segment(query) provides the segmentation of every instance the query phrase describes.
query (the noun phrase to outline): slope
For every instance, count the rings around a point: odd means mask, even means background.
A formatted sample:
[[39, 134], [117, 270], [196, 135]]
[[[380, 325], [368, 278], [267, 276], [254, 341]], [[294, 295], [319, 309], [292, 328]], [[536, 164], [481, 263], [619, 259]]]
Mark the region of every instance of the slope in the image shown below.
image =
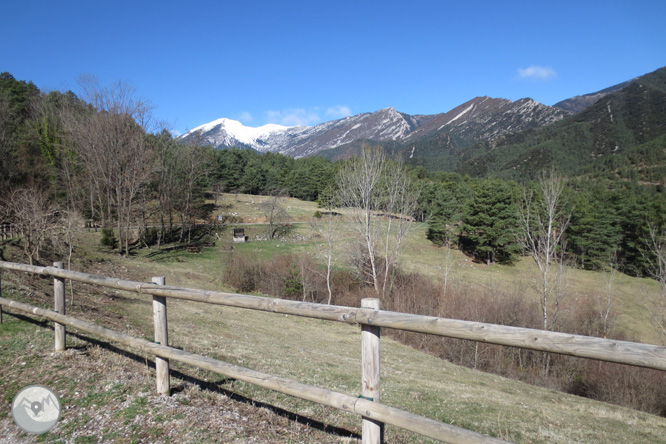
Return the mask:
[[[355, 442], [359, 430], [358, 418], [187, 367], [175, 366], [177, 392], [168, 400], [154, 395], [152, 372], [146, 359], [81, 337], [71, 339], [72, 350], [62, 356], [51, 355], [52, 331], [5, 314], [6, 324], [0, 325], [0, 383], [4, 413], [14, 391], [35, 381], [54, 387], [67, 407], [61, 424], [41, 441], [96, 442], [98, 436], [116, 442]], [[666, 442], [666, 419], [536, 387], [457, 366], [384, 338], [382, 344], [383, 402], [447, 422], [520, 443], [578, 442], [584, 443], [611, 442], [653, 443]], [[360, 391], [358, 327], [292, 317], [173, 301], [169, 303], [170, 336], [172, 345], [252, 368], [352, 394]], [[80, 249], [75, 267], [92, 273], [146, 281], [150, 276], [167, 275], [167, 284], [214, 289], [227, 289], [218, 273], [230, 259], [227, 242], [198, 254], [151, 251], [133, 258], [123, 258], [98, 249], [99, 234], [89, 233]], [[152, 337], [150, 297], [75, 285], [70, 313], [142, 337]], [[45, 279], [27, 279], [25, 274], [3, 274], [4, 296], [47, 307], [51, 303], [50, 282]], [[298, 240], [246, 243], [242, 248], [277, 251], [299, 247]], [[412, 435], [388, 427], [388, 442], [428, 442]], [[25, 442], [35, 442], [29, 437], [13, 434], [11, 419], [5, 412], [0, 419], [0, 429]], [[10, 260], [20, 253], [10, 244], [5, 244], [5, 257]]]
[[626, 87], [633, 79], [632, 79], [596, 92], [577, 96], [563, 100], [553, 105], [553, 106], [562, 110], [570, 114], [577, 114], [590, 106], [608, 94]]
[[458, 172], [479, 176], [491, 175], [509, 178], [525, 177], [551, 165], [568, 175], [582, 168], [598, 163], [666, 134], [666, 67], [661, 69], [636, 79], [623, 89], [609, 94], [583, 111], [554, 124], [542, 128], [516, 133], [478, 144], [458, 156], [459, 162]]

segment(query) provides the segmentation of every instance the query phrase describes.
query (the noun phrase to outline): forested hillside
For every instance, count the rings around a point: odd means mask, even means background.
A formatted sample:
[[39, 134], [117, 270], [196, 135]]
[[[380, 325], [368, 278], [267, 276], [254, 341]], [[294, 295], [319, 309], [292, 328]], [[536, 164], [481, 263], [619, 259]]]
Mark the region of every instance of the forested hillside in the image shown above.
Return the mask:
[[[319, 157], [296, 159], [278, 154], [239, 149], [217, 150], [198, 145], [193, 141], [183, 145], [151, 122], [151, 103], [137, 97], [129, 85], [119, 84], [104, 88], [92, 80], [82, 83], [86, 101], [69, 92], [42, 93], [33, 83], [14, 79], [8, 72], [0, 76], [0, 176], [4, 190], [2, 219], [5, 223], [71, 226], [74, 217], [115, 229], [110, 244], [127, 254], [132, 247], [175, 240], [188, 242], [194, 222], [212, 220], [211, 208], [205, 204], [205, 193], [229, 191], [269, 195], [286, 195], [314, 202], [335, 195], [336, 172], [345, 161], [332, 162]], [[457, 245], [473, 257], [485, 262], [512, 262], [522, 253], [515, 239], [517, 207], [526, 189], [534, 191], [539, 187], [525, 182], [526, 177], [535, 176], [557, 156], [562, 159], [560, 172], [580, 172], [563, 179], [566, 186], [561, 200], [571, 215], [564, 252], [568, 263], [586, 269], [604, 269], [612, 258], [624, 272], [649, 276], [652, 259], [645, 244], [651, 230], [666, 225], [664, 122], [657, 117], [666, 113], [666, 70], [659, 70], [604, 98], [595, 105], [577, 115], [540, 130], [532, 130], [507, 137], [486, 156], [466, 163], [461, 170], [473, 172], [475, 177], [453, 173], [432, 173], [421, 167], [410, 167], [410, 173], [422, 189], [419, 204], [412, 216], [429, 224], [428, 238], [438, 244]], [[512, 175], [521, 180], [516, 182], [480, 177], [502, 175], [482, 159], [499, 161], [502, 153], [524, 152]], [[40, 244], [47, 240], [37, 238], [26, 252], [30, 260], [38, 260]], [[20, 210], [28, 198], [41, 203], [41, 208], [31, 207], [32, 215]], [[130, 227], [140, 227], [138, 239], [130, 235]], [[568, 149], [564, 150], [546, 148], [557, 142]], [[592, 158], [596, 159], [591, 165], [580, 158]]]
[[[476, 164], [475, 174], [436, 172], [417, 164], [406, 167], [392, 156], [400, 152], [394, 144], [385, 152], [370, 142], [352, 149], [357, 158], [333, 161], [318, 157], [296, 158], [244, 149], [215, 150], [192, 139], [183, 144], [151, 119], [152, 106], [124, 82], [104, 87], [92, 79], [83, 79], [81, 98], [71, 92], [42, 92], [29, 81], [18, 80], [7, 73], [0, 75], [0, 163], [3, 192], [0, 198], [0, 224], [23, 234], [10, 245], [23, 248], [24, 261], [42, 264], [44, 250], [50, 257], [75, 257], [82, 226], [101, 227], [100, 248], [130, 257], [173, 250], [196, 251], [221, 239], [209, 230], [223, 213], [226, 226], [244, 221], [237, 211], [226, 211], [223, 193], [263, 195], [253, 217], [262, 233], [254, 237], [269, 252], [257, 262], [228, 247], [223, 279], [237, 291], [267, 293], [275, 296], [354, 305], [361, 295], [379, 296], [390, 309], [592, 335], [625, 337], [612, 329], [615, 306], [610, 283], [604, 300], [567, 292], [566, 271], [575, 269], [613, 274], [619, 272], [658, 280], [654, 294], [666, 291], [666, 208], [663, 122], [657, 118], [663, 107], [660, 71], [650, 82], [635, 83], [606, 97], [588, 110], [545, 128], [504, 137], [528, 157], [509, 175], [491, 166], [509, 161], [509, 145], [487, 146], [489, 162]], [[476, 347], [471, 355], [466, 344], [443, 347], [408, 335], [399, 339], [454, 362], [557, 386], [576, 393], [637, 406], [609, 395], [610, 376], [566, 360]], [[461, 263], [490, 270], [496, 265], [510, 275], [527, 262], [531, 267], [529, 298], [521, 290], [511, 295], [507, 289], [472, 295], [466, 282], [453, 289], [449, 281], [452, 252], [464, 258]], [[302, 233], [291, 235], [289, 215], [281, 202], [286, 196], [314, 202], [301, 220], [317, 237], [317, 253], [286, 256], [283, 239], [292, 245], [306, 238]], [[410, 271], [397, 259], [403, 241], [417, 243], [411, 249], [436, 255], [437, 277]], [[640, 320], [666, 339], [664, 296], [641, 302]], [[597, 149], [594, 162], [576, 161], [575, 146]], [[624, 383], [630, 394], [634, 384], [654, 395], [660, 378], [644, 384]], [[345, 248], [338, 263], [333, 262], [334, 238]], [[663, 405], [651, 399], [647, 410], [660, 413]], [[420, 223], [409, 239], [406, 225]], [[571, 151], [555, 150], [556, 143], [565, 142]], [[565, 163], [537, 162], [560, 157]], [[255, 205], [251, 198], [242, 207]]]
[[[636, 79], [623, 88], [608, 94], [579, 113], [547, 126], [515, 133], [486, 141], [464, 150], [459, 150], [434, 159], [430, 164], [439, 168], [482, 177], [489, 176], [518, 179], [533, 177], [536, 172], [545, 168], [555, 168], [564, 174], [573, 175], [587, 167], [601, 169], [612, 173], [607, 160], [622, 155], [641, 145], [652, 142], [664, 147], [662, 136], [666, 133], [666, 67]], [[422, 160], [423, 165], [428, 164], [428, 160]]]

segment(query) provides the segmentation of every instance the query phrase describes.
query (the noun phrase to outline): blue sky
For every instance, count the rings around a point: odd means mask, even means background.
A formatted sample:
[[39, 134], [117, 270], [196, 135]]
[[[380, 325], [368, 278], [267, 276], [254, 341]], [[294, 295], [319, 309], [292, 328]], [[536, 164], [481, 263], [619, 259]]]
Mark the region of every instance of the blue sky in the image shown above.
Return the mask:
[[199, 1], [51, 1], [10, 0], [3, 3], [0, 31], [0, 71], [9, 71], [16, 79], [33, 81], [41, 90], [78, 90], [77, 77], [91, 73], [105, 85], [122, 79], [135, 87], [137, 96], [150, 100], [156, 107], [154, 114], [177, 134], [222, 117], [232, 118], [252, 127], [270, 123], [290, 125], [311, 124], [388, 107], [410, 114], [431, 114], [447, 111], [478, 95], [516, 100], [527, 96], [548, 105], [573, 96], [593, 92], [666, 66], [666, 2], [661, 0], [601, 1], [391, 1]]

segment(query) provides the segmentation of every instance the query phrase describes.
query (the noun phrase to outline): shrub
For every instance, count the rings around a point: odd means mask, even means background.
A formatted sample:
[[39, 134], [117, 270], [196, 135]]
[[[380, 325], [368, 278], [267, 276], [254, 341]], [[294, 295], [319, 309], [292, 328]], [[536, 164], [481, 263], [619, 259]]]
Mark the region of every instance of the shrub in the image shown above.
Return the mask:
[[[655, 414], [666, 416], [666, 373], [620, 365], [483, 343], [387, 329], [388, 335], [412, 347], [458, 364], [578, 395], [642, 410]], [[393, 289], [389, 299], [382, 301], [382, 308], [388, 310], [520, 327], [541, 328], [539, 304], [522, 296], [526, 292], [519, 285], [509, 294], [498, 291], [496, 285], [487, 285], [485, 291], [470, 290], [469, 286], [450, 284], [446, 290], [428, 277], [396, 269]], [[275, 297], [325, 303], [328, 295], [324, 274], [310, 256], [283, 256], [258, 263], [233, 254], [224, 270], [225, 281], [242, 292], [258, 291]], [[373, 287], [363, 283], [359, 274], [349, 270], [334, 270], [332, 274], [333, 304], [359, 308], [362, 298], [376, 297]], [[574, 334], [593, 335], [601, 333], [599, 326], [599, 314], [592, 301], [579, 300], [560, 313], [559, 330]], [[549, 362], [549, 372], [544, 371], [544, 362]], [[615, 339], [627, 339], [615, 333]]]
[[116, 249], [118, 241], [112, 228], [102, 228], [102, 237], [100, 243], [103, 247], [107, 247], [111, 249]]
[[157, 244], [158, 238], [159, 233], [157, 228], [149, 227], [140, 233], [141, 241], [147, 246], [151, 246]]

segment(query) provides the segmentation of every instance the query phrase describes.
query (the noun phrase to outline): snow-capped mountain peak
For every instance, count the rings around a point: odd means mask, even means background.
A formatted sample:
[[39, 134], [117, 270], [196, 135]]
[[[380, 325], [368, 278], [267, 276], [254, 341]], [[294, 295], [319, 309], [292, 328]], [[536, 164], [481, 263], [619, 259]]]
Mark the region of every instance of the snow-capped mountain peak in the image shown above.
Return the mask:
[[260, 152], [272, 151], [298, 158], [315, 154], [321, 151], [342, 146], [358, 141], [371, 140], [381, 142], [411, 143], [424, 137], [445, 132], [460, 142], [468, 144], [527, 128], [547, 124], [559, 119], [564, 115], [563, 111], [541, 105], [530, 99], [522, 99], [515, 102], [504, 99], [494, 99], [487, 97], [477, 97], [445, 113], [426, 116], [422, 115], [412, 116], [399, 112], [391, 107], [370, 113], [363, 113], [311, 126], [296, 126], [292, 127], [270, 124], [259, 127], [248, 127], [237, 121], [224, 118], [202, 125], [183, 135], [182, 139], [198, 138], [202, 142], [218, 148], [235, 147], [252, 148]]
[[274, 135], [286, 132], [292, 128], [298, 128], [272, 124], [268, 124], [258, 127], [251, 127], [243, 125], [241, 122], [226, 118], [221, 118], [193, 129], [184, 135], [184, 137], [198, 135], [215, 146], [239, 144], [255, 148], [255, 145], [263, 145], [270, 138]]

